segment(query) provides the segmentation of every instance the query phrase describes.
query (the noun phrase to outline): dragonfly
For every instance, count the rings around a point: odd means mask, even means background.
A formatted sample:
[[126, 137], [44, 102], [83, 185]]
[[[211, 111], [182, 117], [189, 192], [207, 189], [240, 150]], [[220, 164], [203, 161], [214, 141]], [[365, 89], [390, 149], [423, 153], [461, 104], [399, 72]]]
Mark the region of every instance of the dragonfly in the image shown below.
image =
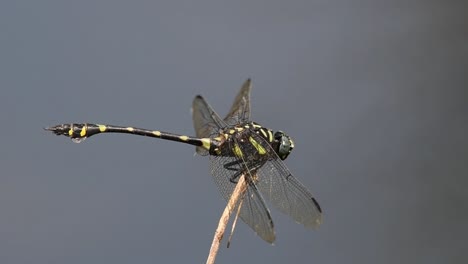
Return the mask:
[[219, 116], [202, 96], [198, 95], [194, 98], [192, 106], [192, 114], [196, 136], [195, 137], [128, 126], [107, 125], [90, 123], [68, 123], [44, 128], [53, 133], [71, 138], [73, 142], [78, 143], [91, 136], [104, 133], [121, 133], [144, 136], [184, 143], [196, 146], [196, 153], [203, 156], [209, 156], [212, 177], [224, 199], [229, 200], [240, 176], [244, 175], [247, 188], [237, 203], [238, 209], [238, 216], [261, 238], [272, 245], [276, 238], [274, 226], [270, 211], [265, 202], [266, 199], [276, 208], [307, 228], [316, 229], [322, 222], [322, 211], [319, 204], [312, 194], [290, 171], [284, 162], [294, 148], [294, 140], [281, 130], [276, 131], [266, 128], [251, 120], [250, 94], [252, 83], [249, 78], [244, 83], [236, 97], [232, 106], [224, 119]]

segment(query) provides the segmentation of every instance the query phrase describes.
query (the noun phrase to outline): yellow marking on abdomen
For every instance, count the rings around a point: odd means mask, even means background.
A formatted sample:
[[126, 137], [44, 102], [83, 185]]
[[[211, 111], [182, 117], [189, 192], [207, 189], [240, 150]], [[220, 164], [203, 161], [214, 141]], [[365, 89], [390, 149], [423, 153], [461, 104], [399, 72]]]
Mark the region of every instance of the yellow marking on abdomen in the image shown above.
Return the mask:
[[80, 135], [81, 137], [85, 137], [87, 132], [87, 125], [84, 125], [81, 130], [80, 133]]
[[161, 132], [159, 131], [152, 131], [152, 134], [156, 135], [154, 136], [160, 137], [161, 136]]
[[179, 136], [179, 139], [183, 141], [186, 141], [190, 138], [187, 136]]
[[68, 134], [70, 137], [73, 136], [73, 132], [74, 132], [72, 128], [68, 131]]
[[107, 129], [108, 128], [104, 125], [98, 125], [99, 131], [101, 132], [105, 132]]
[[258, 153], [262, 155], [266, 154], [266, 151], [264, 147], [254, 139], [251, 137], [249, 137], [249, 140], [253, 146], [257, 149]]
[[209, 150], [211, 145], [211, 141], [210, 138], [201, 138], [202, 143], [202, 147], [207, 150]]
[[126, 129], [131, 132], [135, 130], [134, 129], [133, 127], [127, 127]]
[[235, 133], [235, 130], [234, 129], [230, 129], [229, 131], [229, 135], [230, 133], [231, 135]]

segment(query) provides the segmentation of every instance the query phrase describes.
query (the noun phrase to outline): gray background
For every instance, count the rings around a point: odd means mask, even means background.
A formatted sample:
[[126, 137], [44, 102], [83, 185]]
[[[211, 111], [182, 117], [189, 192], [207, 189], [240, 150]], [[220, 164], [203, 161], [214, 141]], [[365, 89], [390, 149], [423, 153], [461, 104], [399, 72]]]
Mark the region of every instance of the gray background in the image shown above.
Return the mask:
[[468, 151], [467, 86], [468, 46], [467, 7], [460, 1], [80, 1], [3, 1], [0, 5], [0, 147], [0, 264], [97, 263], [200, 263], [205, 261], [216, 224], [225, 204], [210, 178], [207, 159], [193, 155], [194, 149], [190, 146], [135, 136], [115, 135], [96, 136], [78, 145], [45, 132], [41, 127], [66, 122], [95, 122], [135, 126], [193, 135], [190, 107], [194, 96], [201, 93], [224, 116], [243, 81], [248, 77], [253, 77], [253, 119], [266, 126], [287, 131], [298, 145], [286, 163], [292, 171], [316, 195], [325, 212], [324, 223], [318, 231], [308, 231], [273, 209], [277, 233], [276, 246], [271, 246], [261, 240], [243, 223], [239, 224], [230, 250], [223, 245], [217, 260], [221, 263], [467, 263], [468, 227]]

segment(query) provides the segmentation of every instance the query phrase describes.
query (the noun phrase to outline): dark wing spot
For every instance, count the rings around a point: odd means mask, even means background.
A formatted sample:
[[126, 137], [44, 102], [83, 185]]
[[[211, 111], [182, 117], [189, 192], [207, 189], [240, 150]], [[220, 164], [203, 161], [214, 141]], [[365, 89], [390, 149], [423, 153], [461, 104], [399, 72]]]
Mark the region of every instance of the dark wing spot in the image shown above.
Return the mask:
[[321, 214], [322, 212], [321, 207], [320, 206], [316, 200], [316, 199], [312, 197], [312, 200], [315, 205], [319, 211]]

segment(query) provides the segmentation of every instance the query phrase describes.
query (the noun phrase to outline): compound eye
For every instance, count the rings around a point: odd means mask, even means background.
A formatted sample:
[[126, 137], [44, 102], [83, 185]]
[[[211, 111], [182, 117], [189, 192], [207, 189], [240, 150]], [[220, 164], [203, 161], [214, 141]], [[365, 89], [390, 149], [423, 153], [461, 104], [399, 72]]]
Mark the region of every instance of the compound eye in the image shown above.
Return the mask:
[[275, 132], [274, 137], [276, 140], [281, 140], [281, 138], [285, 135], [284, 132], [280, 131], [276, 131], [278, 132]]
[[286, 135], [281, 131], [279, 131], [274, 134], [275, 139], [277, 142], [277, 147], [276, 151], [279, 157], [283, 160], [285, 160], [291, 152], [294, 146], [292, 140]]

